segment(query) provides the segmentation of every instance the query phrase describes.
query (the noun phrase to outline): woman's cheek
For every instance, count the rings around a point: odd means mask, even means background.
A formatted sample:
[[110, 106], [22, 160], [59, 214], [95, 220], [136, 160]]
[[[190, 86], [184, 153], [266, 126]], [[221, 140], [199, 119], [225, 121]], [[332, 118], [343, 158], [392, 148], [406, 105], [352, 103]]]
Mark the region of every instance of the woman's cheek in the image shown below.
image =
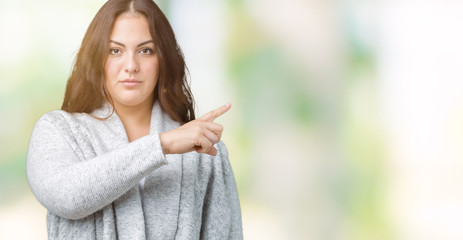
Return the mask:
[[106, 76], [110, 79], [108, 80], [114, 80], [112, 79], [117, 78], [118, 70], [118, 63], [115, 59], [111, 59], [111, 58], [107, 60], [105, 67]]

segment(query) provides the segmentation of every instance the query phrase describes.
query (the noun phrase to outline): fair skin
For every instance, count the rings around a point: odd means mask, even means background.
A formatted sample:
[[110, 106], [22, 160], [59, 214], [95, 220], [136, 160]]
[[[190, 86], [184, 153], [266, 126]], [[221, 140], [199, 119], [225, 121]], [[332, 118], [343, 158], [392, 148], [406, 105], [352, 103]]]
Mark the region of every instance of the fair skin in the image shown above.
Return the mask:
[[[149, 134], [152, 108], [154, 102], [153, 95], [159, 74], [159, 61], [155, 45], [151, 36], [147, 20], [142, 14], [126, 13], [119, 16], [116, 20], [110, 35], [110, 49], [105, 66], [105, 83], [114, 103], [114, 107], [124, 126], [130, 142]], [[195, 120], [188, 122], [180, 127], [160, 134], [161, 145], [165, 154], [180, 154], [192, 151], [216, 156], [217, 150], [212, 146], [220, 140], [223, 128], [220, 124], [214, 123], [215, 119], [229, 110], [231, 105], [227, 104]]]

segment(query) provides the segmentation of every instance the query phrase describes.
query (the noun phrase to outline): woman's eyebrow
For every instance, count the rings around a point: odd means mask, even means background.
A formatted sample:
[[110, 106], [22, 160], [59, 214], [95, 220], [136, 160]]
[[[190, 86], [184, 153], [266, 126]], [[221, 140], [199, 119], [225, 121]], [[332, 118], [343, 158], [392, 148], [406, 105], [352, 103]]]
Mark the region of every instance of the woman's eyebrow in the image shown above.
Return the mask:
[[[149, 40], [145, 41], [137, 45], [137, 47], [139, 47], [148, 43], [155, 42], [152, 40]], [[114, 43], [123, 47], [125, 47], [125, 45], [119, 42], [112, 40], [109, 41], [113, 43]]]

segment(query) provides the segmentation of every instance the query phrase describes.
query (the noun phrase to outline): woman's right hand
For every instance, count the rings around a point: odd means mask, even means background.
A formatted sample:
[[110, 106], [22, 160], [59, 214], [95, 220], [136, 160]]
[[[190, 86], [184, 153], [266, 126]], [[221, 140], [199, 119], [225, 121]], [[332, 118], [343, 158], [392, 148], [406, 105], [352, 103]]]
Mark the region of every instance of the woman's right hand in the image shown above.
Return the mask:
[[164, 154], [180, 154], [195, 151], [199, 153], [206, 153], [214, 156], [217, 155], [217, 150], [213, 145], [220, 141], [223, 129], [222, 125], [212, 122], [218, 117], [222, 115], [231, 108], [231, 104], [227, 104], [219, 108], [209, 112], [197, 119], [189, 122], [177, 128], [160, 134], [161, 145], [163, 149]]

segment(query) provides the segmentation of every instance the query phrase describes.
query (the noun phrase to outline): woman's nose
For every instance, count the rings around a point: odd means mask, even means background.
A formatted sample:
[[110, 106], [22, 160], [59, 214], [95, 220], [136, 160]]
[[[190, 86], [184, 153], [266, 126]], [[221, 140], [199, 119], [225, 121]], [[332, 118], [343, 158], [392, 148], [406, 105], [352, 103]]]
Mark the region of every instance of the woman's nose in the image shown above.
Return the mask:
[[127, 56], [125, 63], [125, 72], [130, 73], [134, 72], [138, 72], [139, 70], [139, 65], [135, 54], [129, 54], [125, 55]]

